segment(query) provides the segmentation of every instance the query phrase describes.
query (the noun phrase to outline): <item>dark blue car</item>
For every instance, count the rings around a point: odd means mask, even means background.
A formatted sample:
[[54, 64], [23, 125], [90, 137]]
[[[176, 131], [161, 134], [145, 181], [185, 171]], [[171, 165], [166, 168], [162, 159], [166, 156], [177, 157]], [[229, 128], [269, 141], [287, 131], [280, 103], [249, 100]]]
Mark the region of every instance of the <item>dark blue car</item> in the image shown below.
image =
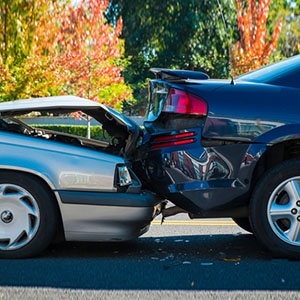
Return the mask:
[[139, 154], [141, 158], [135, 165], [135, 172], [143, 179], [144, 185], [175, 204], [175, 208], [163, 210], [163, 214], [167, 216], [180, 212], [187, 212], [191, 218], [231, 217], [241, 227], [254, 234], [274, 254], [300, 258], [300, 55], [291, 58], [243, 75], [233, 80], [220, 80], [210, 79], [205, 73], [164, 69], [152, 69], [157, 78], [149, 81], [149, 105], [148, 112], [144, 125], [147, 133]]

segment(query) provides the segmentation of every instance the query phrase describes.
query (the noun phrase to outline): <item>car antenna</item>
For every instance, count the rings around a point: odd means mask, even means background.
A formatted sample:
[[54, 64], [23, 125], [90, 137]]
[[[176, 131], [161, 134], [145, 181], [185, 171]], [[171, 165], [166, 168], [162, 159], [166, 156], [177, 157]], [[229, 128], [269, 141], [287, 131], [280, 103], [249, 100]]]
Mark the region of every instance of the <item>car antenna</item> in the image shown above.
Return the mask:
[[234, 79], [233, 73], [233, 69], [232, 58], [230, 52], [230, 44], [229, 37], [225, 20], [221, 4], [220, 4], [219, 0], [217, 0], [217, 1], [221, 15], [225, 32], [226, 36], [228, 42], [227, 43], [228, 49], [229, 61], [231, 68], [230, 67], [231, 79], [231, 83], [229, 84], [233, 85], [235, 84]]

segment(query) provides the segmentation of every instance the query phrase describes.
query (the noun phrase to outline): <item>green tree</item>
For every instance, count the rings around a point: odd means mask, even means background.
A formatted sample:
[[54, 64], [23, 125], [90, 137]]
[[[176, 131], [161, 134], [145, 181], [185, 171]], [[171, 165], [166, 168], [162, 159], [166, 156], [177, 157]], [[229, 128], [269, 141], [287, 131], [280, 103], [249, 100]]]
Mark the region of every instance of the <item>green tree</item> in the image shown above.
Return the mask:
[[[124, 74], [129, 83], [133, 84], [134, 94], [140, 104], [145, 102], [145, 79], [151, 76], [149, 72], [149, 67], [159, 67], [198, 70], [206, 72], [211, 76], [227, 78], [229, 74], [228, 51], [227, 45], [228, 41], [217, 1], [204, 0], [200, 1], [196, 0], [167, 0], [163, 1], [157, 0], [134, 1], [130, 0], [112, 0], [107, 15], [110, 20], [114, 20], [122, 14], [124, 24], [122, 36], [125, 40], [125, 56], [131, 58], [131, 65], [127, 67]], [[233, 29], [236, 25], [235, 8], [231, 0], [222, 0], [222, 4], [230, 38], [234, 38], [236, 33]]]
[[284, 58], [292, 56], [300, 53], [300, 0], [294, 0], [290, 1], [286, 0], [273, 0], [270, 5], [270, 19], [273, 26], [279, 19], [283, 20], [282, 24], [282, 28], [278, 38], [278, 46], [277, 50], [274, 55], [275, 59], [278, 58]]
[[50, 18], [50, 12], [55, 12], [56, 3], [59, 0], [2, 0], [0, 3], [0, 80], [0, 101], [14, 100], [20, 98], [26, 98], [34, 96], [51, 95], [51, 82], [57, 80], [57, 72], [48, 57], [41, 57], [36, 54], [34, 50], [37, 38], [36, 34], [36, 30], [41, 24], [41, 19]]

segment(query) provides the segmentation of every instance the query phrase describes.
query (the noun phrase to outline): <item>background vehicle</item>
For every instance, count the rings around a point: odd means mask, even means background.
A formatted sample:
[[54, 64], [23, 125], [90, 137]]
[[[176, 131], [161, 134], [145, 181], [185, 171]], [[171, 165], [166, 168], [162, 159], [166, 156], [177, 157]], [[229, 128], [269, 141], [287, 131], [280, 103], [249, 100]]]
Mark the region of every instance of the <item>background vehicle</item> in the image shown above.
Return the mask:
[[[141, 130], [125, 116], [105, 106], [86, 99], [69, 96], [42, 98], [0, 103], [0, 155], [1, 159], [0, 170], [0, 257], [5, 258], [29, 257], [41, 253], [58, 234], [69, 241], [116, 241], [134, 239], [147, 230], [154, 215], [154, 207], [159, 201], [153, 193], [142, 190], [140, 181], [130, 167], [129, 159], [141, 134]], [[71, 113], [79, 110], [90, 115], [102, 123], [103, 129], [110, 133], [110, 142], [91, 140], [57, 132], [30, 127], [13, 117], [30, 112], [58, 112]]]
[[[136, 163], [135, 169], [139, 177], [143, 179], [145, 187], [151, 187], [155, 192], [173, 202], [179, 209], [172, 208], [172, 212], [187, 211], [191, 218], [220, 217], [231, 217], [242, 227], [251, 232], [273, 253], [299, 258], [300, 254], [300, 100], [300, 55], [241, 76], [234, 80], [210, 80], [206, 74], [199, 72], [162, 69], [152, 69], [157, 78], [149, 82], [149, 109], [144, 125], [148, 134], [144, 139], [144, 145], [139, 153], [146, 153], [144, 160]], [[142, 166], [145, 170], [144, 174], [140, 171]]]

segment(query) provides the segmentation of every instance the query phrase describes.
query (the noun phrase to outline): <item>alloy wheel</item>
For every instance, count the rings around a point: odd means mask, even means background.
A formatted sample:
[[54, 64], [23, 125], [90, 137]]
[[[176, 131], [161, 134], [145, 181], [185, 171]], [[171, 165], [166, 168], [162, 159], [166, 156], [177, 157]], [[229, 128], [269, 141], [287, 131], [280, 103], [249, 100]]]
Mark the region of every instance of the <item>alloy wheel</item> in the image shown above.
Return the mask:
[[300, 246], [300, 176], [296, 176], [288, 179], [279, 184], [274, 190], [269, 198], [268, 202], [267, 213], [268, 221], [274, 233], [283, 241], [295, 246]]

